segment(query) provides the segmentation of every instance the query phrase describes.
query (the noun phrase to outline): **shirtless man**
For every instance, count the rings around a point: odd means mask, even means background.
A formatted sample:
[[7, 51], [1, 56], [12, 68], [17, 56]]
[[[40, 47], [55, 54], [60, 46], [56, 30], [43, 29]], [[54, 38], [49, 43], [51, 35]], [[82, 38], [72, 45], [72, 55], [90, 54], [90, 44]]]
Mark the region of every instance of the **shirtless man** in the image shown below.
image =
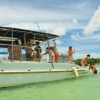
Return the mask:
[[82, 59], [80, 63], [81, 65], [81, 66], [85, 67], [87, 64], [90, 58], [90, 54], [89, 54], [84, 58]]

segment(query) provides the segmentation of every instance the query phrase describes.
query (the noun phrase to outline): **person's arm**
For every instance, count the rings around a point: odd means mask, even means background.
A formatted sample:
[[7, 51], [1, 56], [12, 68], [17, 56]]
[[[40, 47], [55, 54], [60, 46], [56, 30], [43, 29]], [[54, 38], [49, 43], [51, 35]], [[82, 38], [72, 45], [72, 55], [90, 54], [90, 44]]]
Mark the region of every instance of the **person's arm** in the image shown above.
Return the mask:
[[31, 57], [33, 57], [34, 52], [32, 50]]

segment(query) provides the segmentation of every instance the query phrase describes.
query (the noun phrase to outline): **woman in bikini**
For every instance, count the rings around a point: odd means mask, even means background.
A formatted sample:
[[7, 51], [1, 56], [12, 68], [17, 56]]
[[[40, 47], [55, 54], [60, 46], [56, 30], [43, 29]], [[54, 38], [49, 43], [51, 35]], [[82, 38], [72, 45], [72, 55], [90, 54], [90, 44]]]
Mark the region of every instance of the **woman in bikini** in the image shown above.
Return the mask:
[[73, 55], [75, 52], [75, 51], [70, 45], [68, 52], [68, 62], [69, 64], [73, 64]]

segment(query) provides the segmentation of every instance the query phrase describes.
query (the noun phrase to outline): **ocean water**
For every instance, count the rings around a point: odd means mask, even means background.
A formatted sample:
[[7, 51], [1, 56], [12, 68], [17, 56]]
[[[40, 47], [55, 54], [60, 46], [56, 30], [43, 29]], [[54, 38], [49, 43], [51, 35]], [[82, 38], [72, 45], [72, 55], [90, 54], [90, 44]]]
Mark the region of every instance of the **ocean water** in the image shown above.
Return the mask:
[[39, 83], [23, 85], [14, 87], [2, 88], [0, 88], [0, 100], [100, 100], [100, 74], [96, 75], [86, 76], [85, 77], [75, 78], [63, 80], [51, 82]]

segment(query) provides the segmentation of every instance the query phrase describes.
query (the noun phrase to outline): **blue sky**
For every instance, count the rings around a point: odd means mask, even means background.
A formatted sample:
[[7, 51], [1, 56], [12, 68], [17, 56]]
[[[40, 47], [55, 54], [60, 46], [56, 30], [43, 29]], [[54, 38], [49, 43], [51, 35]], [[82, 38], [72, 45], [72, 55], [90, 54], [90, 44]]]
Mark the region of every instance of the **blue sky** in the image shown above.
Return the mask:
[[36, 24], [36, 20], [37, 21], [39, 25], [41, 30], [47, 32], [54, 34], [60, 35], [60, 39], [57, 41], [57, 45], [60, 52], [66, 54], [69, 46], [73, 46], [73, 47], [75, 50], [76, 51], [74, 57], [77, 58], [81, 58], [85, 56], [87, 54], [91, 54], [91, 57], [100, 57], [100, 13], [100, 0], [0, 0], [0, 26], [10, 26], [14, 27], [30, 29], [34, 30], [38, 30], [38, 28]]

